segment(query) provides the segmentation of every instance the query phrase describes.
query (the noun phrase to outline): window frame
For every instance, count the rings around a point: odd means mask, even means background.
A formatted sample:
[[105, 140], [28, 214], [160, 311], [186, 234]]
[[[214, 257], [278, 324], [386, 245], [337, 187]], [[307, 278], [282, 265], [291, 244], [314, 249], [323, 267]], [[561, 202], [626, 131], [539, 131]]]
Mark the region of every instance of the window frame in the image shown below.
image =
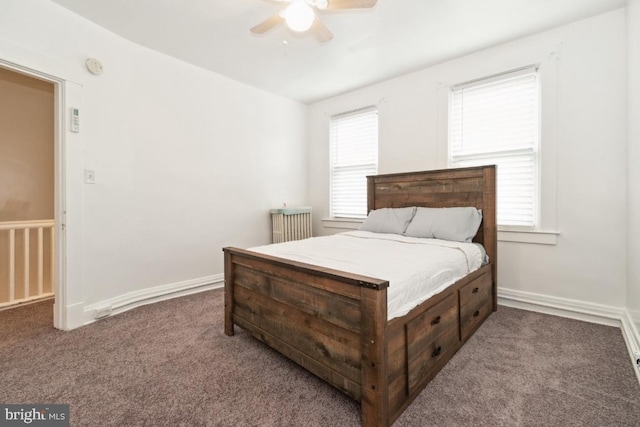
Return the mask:
[[474, 55], [462, 58], [456, 61], [455, 66], [447, 66], [434, 71], [432, 87], [436, 112], [435, 130], [437, 145], [435, 155], [435, 167], [443, 169], [448, 168], [448, 115], [450, 87], [456, 84], [535, 64], [539, 64], [541, 114], [540, 119], [540, 188], [539, 229], [524, 231], [514, 231], [498, 226], [498, 241], [513, 244], [531, 244], [556, 245], [562, 232], [558, 227], [558, 180], [561, 176], [558, 158], [560, 126], [559, 105], [560, 98], [559, 87], [559, 66], [563, 55], [563, 42], [551, 39], [548, 43], [540, 43], [528, 49], [519, 49], [503, 48], [491, 50], [491, 60], [481, 60], [486, 57]]
[[[344, 165], [338, 166], [335, 165], [335, 153], [334, 146], [335, 142], [334, 133], [334, 121], [337, 120], [371, 112], [375, 114], [376, 118], [375, 143], [375, 163], [373, 169], [366, 175], [377, 174], [379, 169], [379, 109], [375, 104], [363, 107], [331, 115], [329, 118], [329, 217], [333, 220], [342, 222], [345, 221], [363, 221], [368, 214], [367, 210], [366, 201], [367, 196], [366, 189], [366, 180], [364, 184], [365, 211], [364, 215], [342, 215], [336, 216], [334, 210], [334, 178], [336, 168], [340, 168], [349, 167]], [[362, 162], [355, 164], [349, 166], [354, 167], [369, 165], [373, 164]]]
[[533, 164], [533, 180], [532, 209], [531, 213], [532, 223], [528, 225], [504, 224], [497, 224], [499, 230], [503, 231], [524, 232], [534, 232], [541, 229], [541, 177], [542, 171], [541, 166], [542, 126], [542, 103], [541, 64], [533, 64], [476, 78], [448, 86], [447, 113], [446, 153], [447, 159], [447, 167], [462, 167], [454, 161], [452, 138], [453, 104], [454, 92], [461, 89], [479, 87], [533, 73], [536, 79], [536, 98], [535, 102], [536, 118], [536, 137], [532, 148], [519, 148], [484, 152], [459, 156], [458, 162], [480, 160], [477, 164], [491, 164], [480, 161], [484, 159], [514, 157], [524, 154], [531, 157]]

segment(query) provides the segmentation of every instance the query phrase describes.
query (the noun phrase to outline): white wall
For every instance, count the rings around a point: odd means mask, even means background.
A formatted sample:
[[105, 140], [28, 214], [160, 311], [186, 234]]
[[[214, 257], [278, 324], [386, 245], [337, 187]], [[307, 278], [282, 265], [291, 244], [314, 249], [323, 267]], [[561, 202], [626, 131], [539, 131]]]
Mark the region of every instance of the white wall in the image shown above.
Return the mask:
[[[270, 239], [269, 209], [286, 201], [291, 205], [307, 203], [306, 160], [306, 106], [239, 83], [129, 42], [46, 0], [2, 0], [0, 19], [0, 59], [66, 79], [79, 88], [76, 102], [81, 102], [81, 132], [76, 139], [69, 133], [68, 155], [80, 161], [70, 160], [69, 188], [75, 188], [68, 197], [78, 209], [69, 213], [69, 232], [81, 237], [70, 238], [69, 271], [81, 271], [69, 279], [76, 298], [68, 304], [86, 306], [157, 286], [209, 278], [223, 272], [221, 247], [228, 245], [243, 247], [268, 243]], [[89, 75], [83, 64], [89, 56], [103, 61], [105, 72], [100, 76]], [[82, 185], [82, 168], [95, 169], [97, 185]]]
[[628, 53], [628, 82], [629, 86], [628, 97], [628, 155], [627, 172], [628, 188], [627, 195], [628, 199], [627, 222], [628, 231], [627, 238], [627, 279], [628, 283], [627, 296], [627, 309], [631, 318], [635, 323], [636, 330], [637, 350], [640, 351], [640, 310], [640, 0], [629, 0], [627, 9]]
[[499, 286], [501, 294], [522, 295], [524, 291], [538, 296], [569, 299], [591, 304], [624, 307], [626, 298], [625, 246], [626, 80], [626, 56], [625, 9], [612, 12], [479, 52], [311, 105], [309, 118], [310, 159], [309, 168], [310, 195], [315, 214], [314, 233], [328, 234], [341, 230], [326, 227], [322, 219], [328, 217], [329, 186], [328, 125], [330, 115], [373, 104], [379, 106], [380, 146], [379, 173], [432, 169], [446, 166], [446, 87], [450, 85], [536, 63], [541, 64], [542, 92], [542, 188], [543, 230], [560, 232], [555, 245], [499, 242]]

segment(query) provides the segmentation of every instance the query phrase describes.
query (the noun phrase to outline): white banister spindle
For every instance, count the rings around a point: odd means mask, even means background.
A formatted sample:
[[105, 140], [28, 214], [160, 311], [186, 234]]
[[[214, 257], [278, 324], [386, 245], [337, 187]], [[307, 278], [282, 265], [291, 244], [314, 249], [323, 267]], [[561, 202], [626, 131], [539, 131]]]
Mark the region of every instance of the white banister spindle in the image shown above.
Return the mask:
[[55, 250], [54, 229], [53, 225], [50, 229], [50, 276], [51, 290], [53, 293], [54, 287], [54, 280], [55, 274], [54, 276], [55, 269], [54, 271], [55, 263]]
[[[0, 222], [0, 232], [8, 231], [8, 239], [7, 254], [0, 252], [0, 256], [8, 256], [8, 289], [0, 293], [4, 297], [0, 302], [0, 308], [34, 300], [53, 296], [55, 252], [54, 225], [54, 220], [37, 220], [35, 221], [22, 221]], [[22, 262], [21, 266], [16, 266], [16, 232], [22, 232]], [[50, 274], [52, 291], [44, 293], [44, 272], [45, 262], [48, 263]], [[16, 269], [23, 271], [21, 286], [23, 290], [22, 298], [16, 298]], [[37, 229], [37, 252], [37, 256], [31, 256], [32, 249], [30, 229]], [[45, 261], [44, 240], [44, 233], [46, 229], [50, 232], [49, 253]], [[37, 270], [37, 295], [35, 288], [31, 283], [34, 278], [31, 273], [35, 266]]]
[[41, 294], [43, 293], [43, 235], [43, 228], [39, 226], [38, 231], [38, 293]]
[[29, 239], [30, 235], [30, 231], [27, 227], [23, 232], [24, 262], [24, 273], [23, 277], [24, 289], [24, 298], [28, 298], [30, 293], [30, 246], [29, 248], [30, 241]]
[[9, 301], [11, 302], [15, 300], [15, 229], [9, 229], [9, 244], [8, 248], [9, 254]]

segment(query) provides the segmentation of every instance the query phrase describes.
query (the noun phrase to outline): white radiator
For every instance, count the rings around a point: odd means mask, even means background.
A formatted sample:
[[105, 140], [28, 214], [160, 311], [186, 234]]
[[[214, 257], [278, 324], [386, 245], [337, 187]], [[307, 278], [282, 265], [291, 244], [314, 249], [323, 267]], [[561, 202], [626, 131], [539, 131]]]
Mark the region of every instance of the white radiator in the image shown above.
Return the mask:
[[272, 222], [272, 239], [273, 243], [278, 243], [295, 240], [299, 240], [312, 237], [312, 219], [310, 207], [302, 207], [298, 208], [287, 208], [271, 210]]

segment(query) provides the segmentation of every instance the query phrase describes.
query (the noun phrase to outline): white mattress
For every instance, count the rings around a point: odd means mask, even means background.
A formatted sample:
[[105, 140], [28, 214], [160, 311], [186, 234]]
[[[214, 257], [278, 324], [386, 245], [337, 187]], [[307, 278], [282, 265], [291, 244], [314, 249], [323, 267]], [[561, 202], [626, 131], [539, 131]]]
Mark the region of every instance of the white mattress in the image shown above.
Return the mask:
[[483, 252], [476, 244], [453, 242], [435, 239], [415, 238], [392, 234], [384, 234], [361, 231], [352, 231], [331, 236], [321, 237], [251, 248], [252, 251], [329, 268], [335, 269], [390, 281], [387, 293], [388, 320], [407, 314], [410, 310], [482, 265]]

